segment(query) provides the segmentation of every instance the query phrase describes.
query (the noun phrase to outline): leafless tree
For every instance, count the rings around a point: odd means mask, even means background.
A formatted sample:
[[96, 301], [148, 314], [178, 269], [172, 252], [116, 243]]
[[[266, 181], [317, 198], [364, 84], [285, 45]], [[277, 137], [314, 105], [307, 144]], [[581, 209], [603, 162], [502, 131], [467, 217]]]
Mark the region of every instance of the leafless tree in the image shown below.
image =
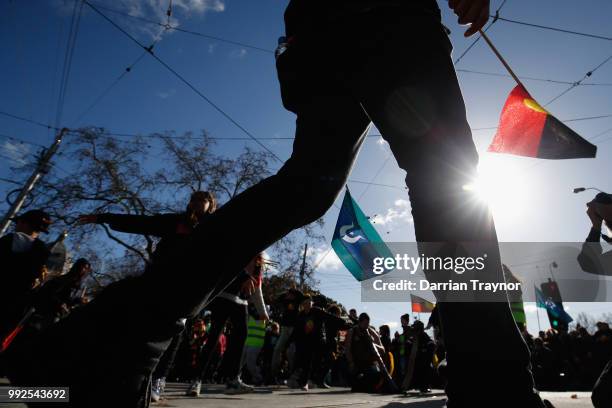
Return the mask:
[[[103, 225], [75, 226], [74, 222], [79, 214], [112, 212], [141, 215], [183, 211], [190, 193], [199, 190], [211, 191], [224, 203], [271, 174], [269, 164], [271, 155], [247, 147], [235, 157], [227, 157], [215, 152], [215, 141], [204, 130], [197, 136], [189, 132], [179, 135], [170, 132], [123, 139], [110, 135], [102, 128], [88, 128], [69, 134], [58, 160], [63, 166], [55, 165], [33, 193], [34, 201], [30, 206], [47, 209], [56, 221], [55, 228], [69, 230], [68, 243], [74, 253], [86, 254], [97, 261], [97, 269], [103, 272], [99, 280], [103, 282], [141, 271], [150, 260], [157, 241], [156, 237], [117, 233]], [[321, 239], [320, 220], [289, 235], [269, 249], [270, 255], [279, 263], [278, 272], [289, 273], [300, 269], [302, 246], [307, 242], [313, 244]], [[313, 268], [307, 267], [307, 278]]]

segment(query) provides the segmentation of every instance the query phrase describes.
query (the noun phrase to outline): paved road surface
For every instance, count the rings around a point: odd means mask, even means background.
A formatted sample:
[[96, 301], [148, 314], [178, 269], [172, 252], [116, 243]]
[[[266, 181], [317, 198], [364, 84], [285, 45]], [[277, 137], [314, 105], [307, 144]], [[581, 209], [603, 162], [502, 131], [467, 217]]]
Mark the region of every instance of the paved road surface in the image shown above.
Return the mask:
[[[192, 408], [198, 407], [207, 408], [323, 408], [356, 406], [354, 408], [440, 408], [444, 407], [445, 395], [441, 390], [435, 390], [429, 395], [410, 394], [393, 396], [352, 393], [347, 389], [341, 388], [333, 388], [328, 390], [314, 389], [307, 392], [280, 387], [269, 388], [265, 387], [257, 388], [254, 393], [243, 395], [224, 395], [224, 386], [208, 386], [199, 398], [188, 397], [184, 395], [188, 384], [170, 383], [167, 387], [166, 398], [159, 402], [152, 404], [150, 408], [165, 407]], [[543, 392], [541, 396], [552, 401], [556, 408], [592, 408], [589, 392]], [[21, 408], [26, 406], [21, 404], [4, 405], [11, 408]], [[0, 379], [0, 385], [7, 385], [6, 379]]]

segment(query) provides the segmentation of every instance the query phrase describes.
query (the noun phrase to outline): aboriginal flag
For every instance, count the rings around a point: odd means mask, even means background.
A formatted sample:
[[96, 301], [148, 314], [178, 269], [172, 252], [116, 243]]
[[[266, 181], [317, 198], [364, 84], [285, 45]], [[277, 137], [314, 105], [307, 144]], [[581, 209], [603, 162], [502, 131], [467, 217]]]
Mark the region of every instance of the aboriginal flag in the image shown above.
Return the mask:
[[499, 127], [492, 143], [488, 148], [488, 152], [504, 153], [522, 156], [546, 159], [592, 158], [596, 156], [597, 147], [584, 139], [571, 129], [565, 125], [538, 104], [522, 86], [518, 85], [511, 92], [502, 111]]
[[411, 294], [411, 304], [413, 313], [431, 313], [433, 310], [435, 305], [427, 300], [415, 295]]

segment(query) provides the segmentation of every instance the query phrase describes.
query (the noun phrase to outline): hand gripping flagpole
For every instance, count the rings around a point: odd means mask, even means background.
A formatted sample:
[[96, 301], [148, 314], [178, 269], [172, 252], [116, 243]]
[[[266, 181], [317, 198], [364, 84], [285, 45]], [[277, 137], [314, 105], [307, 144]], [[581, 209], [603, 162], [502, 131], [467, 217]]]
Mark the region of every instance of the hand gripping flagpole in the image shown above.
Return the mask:
[[524, 89], [527, 89], [500, 53], [483, 30], [479, 30], [479, 32], [493, 52], [504, 66], [513, 79]]

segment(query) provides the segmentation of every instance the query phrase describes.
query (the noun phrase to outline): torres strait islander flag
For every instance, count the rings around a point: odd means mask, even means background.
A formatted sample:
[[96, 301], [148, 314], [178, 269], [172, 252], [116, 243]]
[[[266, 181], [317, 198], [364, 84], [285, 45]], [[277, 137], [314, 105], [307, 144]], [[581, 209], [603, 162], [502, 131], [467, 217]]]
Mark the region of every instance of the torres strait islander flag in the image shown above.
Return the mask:
[[499, 127], [492, 143], [488, 148], [488, 152], [504, 153], [522, 156], [546, 159], [592, 158], [596, 156], [597, 147], [584, 139], [571, 129], [558, 120], [535, 101], [523, 86], [518, 85], [511, 92], [502, 111]]

